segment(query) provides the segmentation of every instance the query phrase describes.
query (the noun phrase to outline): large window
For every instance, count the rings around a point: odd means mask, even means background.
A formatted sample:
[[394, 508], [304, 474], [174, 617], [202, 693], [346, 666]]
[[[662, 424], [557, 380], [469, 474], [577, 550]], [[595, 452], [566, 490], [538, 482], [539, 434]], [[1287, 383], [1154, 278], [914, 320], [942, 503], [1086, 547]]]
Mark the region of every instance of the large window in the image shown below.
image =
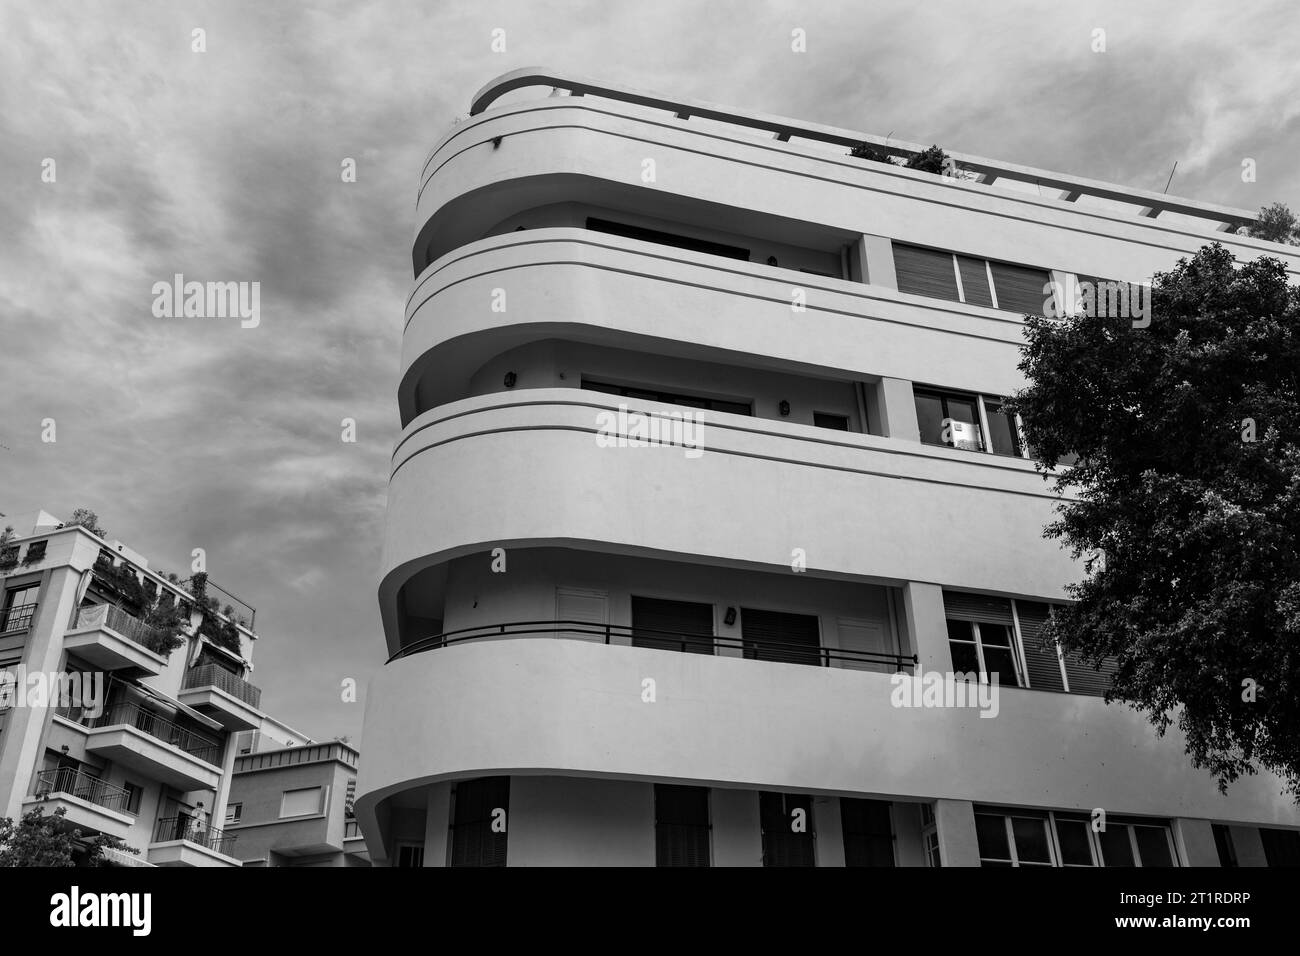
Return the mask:
[[509, 794], [509, 776], [497, 776], [457, 782], [453, 795], [450, 852], [450, 865], [454, 867], [505, 867], [507, 855]]
[[709, 788], [669, 785], [655, 785], [656, 865], [662, 867], [706, 867], [710, 865], [710, 833]]
[[914, 387], [914, 396], [920, 440], [926, 444], [986, 452], [1009, 457], [1026, 457], [1026, 448], [1021, 438], [1018, 420], [1005, 411], [1003, 399], [923, 387]]
[[846, 867], [895, 867], [894, 842], [890, 802], [849, 798], [840, 798], [840, 804]]
[[1052, 295], [1050, 271], [1040, 268], [992, 261], [936, 249], [893, 243], [894, 262], [899, 291], [1025, 314], [1042, 315], [1047, 311], [1046, 304]]
[[702, 397], [651, 388], [613, 384], [589, 380], [584, 378], [580, 387], [584, 389], [621, 396], [701, 409], [749, 416], [753, 413], [751, 404]]
[[33, 585], [12, 588], [6, 591], [3, 604], [0, 608], [0, 633], [8, 633], [24, 631], [29, 628], [34, 617], [40, 586]]
[[1115, 658], [1106, 658], [1099, 668], [1084, 660], [1075, 652], [1062, 653], [1056, 643], [1044, 640], [1043, 631], [1051, 613], [1051, 605], [1041, 602], [944, 591], [945, 616], [954, 672], [999, 673], [998, 684], [1103, 697], [1109, 688], [1116, 666]]
[[981, 865], [993, 867], [1076, 867], [1085, 866], [1130, 867], [1168, 867], [1178, 865], [1168, 823], [1113, 818], [1105, 822], [1104, 830], [1094, 826], [1090, 817], [1078, 814], [976, 807], [975, 820]]
[[714, 606], [709, 604], [649, 598], [633, 595], [632, 600], [632, 642], [633, 646], [707, 654], [714, 654]]
[[760, 819], [762, 835], [763, 863], [764, 867], [815, 866], [814, 827], [811, 796], [806, 795], [760, 792]]
[[312, 787], [283, 792], [280, 818], [299, 816], [314, 815], [323, 812], [324, 790], [320, 787]]

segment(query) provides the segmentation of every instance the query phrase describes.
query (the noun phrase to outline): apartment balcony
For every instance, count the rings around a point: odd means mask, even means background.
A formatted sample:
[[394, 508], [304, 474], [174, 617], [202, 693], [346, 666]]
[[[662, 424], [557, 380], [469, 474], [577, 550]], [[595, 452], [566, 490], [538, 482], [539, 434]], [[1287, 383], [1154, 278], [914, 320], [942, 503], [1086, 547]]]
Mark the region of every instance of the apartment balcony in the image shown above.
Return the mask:
[[214, 663], [192, 668], [186, 673], [178, 700], [208, 715], [232, 731], [254, 729], [260, 726], [263, 716], [259, 709], [261, 689]]
[[86, 743], [87, 751], [131, 768], [142, 774], [186, 792], [201, 789], [216, 790], [220, 782], [222, 741], [196, 733], [137, 704], [126, 703], [112, 706], [90, 723]]
[[[441, 407], [409, 424], [397, 449], [390, 484], [380, 601], [391, 654], [422, 634], [402, 634], [397, 612], [400, 588], [422, 569], [499, 546], [565, 547], [728, 566], [787, 571], [795, 548], [804, 550], [809, 568], [839, 579], [941, 581], [950, 588], [1058, 600], [1078, 573], [1068, 553], [1040, 536], [1058, 501], [1028, 460], [966, 453], [912, 442], [720, 413], [703, 413], [696, 458], [683, 447], [602, 447], [596, 442], [602, 416], [616, 415], [620, 398], [576, 389], [537, 389], [479, 396]], [[667, 426], [686, 409], [635, 400], [630, 409], [653, 416]], [[528, 469], [495, 467], [493, 462], [529, 461]]]
[[113, 605], [100, 604], [79, 609], [74, 627], [65, 634], [64, 647], [95, 668], [106, 671], [135, 669], [149, 676], [157, 676], [166, 668], [167, 658], [162, 652], [166, 646], [166, 634]]
[[237, 836], [227, 834], [221, 829], [197, 826], [192, 817], [178, 816], [159, 819], [156, 823], [152, 839], [147, 852], [149, 863], [156, 866], [238, 867], [242, 864], [232, 855]]
[[[399, 401], [403, 422], [409, 422], [419, 409], [464, 396], [472, 372], [503, 351], [532, 339], [561, 338], [796, 373], [836, 371], [859, 378], [881, 375], [1005, 395], [1024, 385], [1017, 367], [1022, 336], [1022, 317], [990, 308], [901, 293], [889, 288], [720, 257], [577, 228], [540, 228], [478, 240], [439, 259], [423, 272], [407, 304]], [[509, 308], [502, 313], [479, 308], [500, 287], [509, 288]], [[792, 313], [791, 289], [804, 289], [808, 311]]]
[[65, 809], [64, 824], [87, 832], [100, 833], [121, 839], [125, 838], [135, 819], [133, 815], [127, 813], [129, 794], [123, 789], [77, 769], [66, 767], [39, 772], [35, 780], [35, 794], [23, 801], [23, 813], [39, 807], [47, 816], [59, 809]]

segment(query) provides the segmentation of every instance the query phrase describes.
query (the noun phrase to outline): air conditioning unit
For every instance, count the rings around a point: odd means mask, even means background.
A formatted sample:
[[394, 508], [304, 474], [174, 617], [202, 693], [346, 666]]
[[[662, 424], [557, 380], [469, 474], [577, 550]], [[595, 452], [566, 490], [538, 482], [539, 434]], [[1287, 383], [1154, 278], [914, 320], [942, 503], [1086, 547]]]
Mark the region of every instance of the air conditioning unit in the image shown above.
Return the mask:
[[944, 426], [953, 447], [961, 449], [978, 451], [982, 450], [979, 426], [973, 423], [968, 423], [950, 419], [945, 419]]

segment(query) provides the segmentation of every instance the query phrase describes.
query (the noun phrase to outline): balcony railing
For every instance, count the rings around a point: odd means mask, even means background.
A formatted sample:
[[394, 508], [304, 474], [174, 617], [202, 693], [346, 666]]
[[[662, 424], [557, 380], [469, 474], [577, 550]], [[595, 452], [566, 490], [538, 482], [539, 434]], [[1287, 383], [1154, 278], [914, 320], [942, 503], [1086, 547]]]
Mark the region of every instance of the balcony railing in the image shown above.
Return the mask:
[[917, 656], [881, 652], [840, 649], [781, 641], [691, 634], [651, 628], [575, 621], [554, 620], [515, 622], [460, 629], [416, 640], [390, 657], [387, 663], [421, 652], [465, 642], [527, 636], [550, 637], [586, 636], [609, 645], [618, 637], [620, 643], [636, 643], [640, 646], [679, 651], [712, 654], [718, 648], [738, 648], [749, 659], [830, 667], [834, 661], [844, 668], [900, 671], [917, 663]]
[[228, 856], [232, 855], [233, 847], [237, 839], [237, 835], [228, 835], [223, 830], [198, 824], [194, 818], [182, 815], [158, 819], [152, 841], [158, 843], [184, 840]]
[[76, 768], [64, 767], [43, 771], [37, 775], [35, 796], [44, 797], [57, 793], [64, 793], [112, 811], [128, 812], [130, 794], [125, 789], [115, 786]]
[[77, 615], [76, 628], [95, 627], [106, 627], [146, 649], [159, 654], [164, 654], [168, 643], [167, 634], [162, 630], [152, 626], [116, 606], [108, 604], [100, 604], [81, 608]]
[[20, 632], [29, 629], [38, 605], [36, 602], [31, 604], [17, 605], [0, 609], [0, 634]]
[[191, 668], [186, 674], [183, 683], [183, 689], [189, 689], [198, 687], [213, 686], [233, 696], [254, 708], [259, 708], [261, 689], [214, 663]]
[[196, 733], [136, 703], [119, 703], [107, 708], [104, 713], [86, 725], [92, 728], [97, 728], [124, 724], [134, 727], [155, 738], [213, 766], [219, 766], [221, 746], [218, 741]]

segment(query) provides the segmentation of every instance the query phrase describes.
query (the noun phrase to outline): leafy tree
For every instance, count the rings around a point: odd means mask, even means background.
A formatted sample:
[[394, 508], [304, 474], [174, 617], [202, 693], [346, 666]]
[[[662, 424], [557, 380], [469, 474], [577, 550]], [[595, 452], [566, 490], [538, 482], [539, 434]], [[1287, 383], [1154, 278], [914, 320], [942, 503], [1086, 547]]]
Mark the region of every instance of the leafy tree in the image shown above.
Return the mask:
[[110, 848], [136, 854], [140, 851], [126, 845], [118, 838], [100, 834], [93, 837], [85, 837], [79, 829], [69, 829], [61, 825], [67, 809], [60, 807], [47, 817], [39, 806], [24, 814], [17, 824], [9, 817], [0, 818], [0, 867], [62, 867], [85, 866], [95, 867], [109, 865], [103, 856], [103, 849]]
[[102, 538], [107, 538], [107, 532], [98, 525], [98, 517], [95, 512], [84, 508], [76, 508], [73, 513], [71, 518], [65, 523], [65, 527], [81, 526]]
[[1030, 383], [1011, 403], [1023, 417], [1027, 439], [1042, 461], [1055, 462], [1072, 450], [1080, 456], [1074, 469], [1042, 469], [1070, 499], [1044, 534], [1063, 540], [1084, 563], [1084, 581], [1070, 590], [1077, 603], [1058, 609], [1046, 631], [1093, 663], [1114, 655], [1119, 665], [1106, 699], [1127, 702], [1146, 715], [1161, 734], [1176, 720], [1194, 766], [1216, 775], [1220, 789], [1262, 766], [1281, 774], [1293, 796], [1300, 797], [1300, 290], [1288, 286], [1284, 264], [1266, 257], [1235, 268], [1231, 254], [1216, 242], [1155, 279], [1149, 327], [1135, 329], [1130, 319], [1116, 317], [1030, 318], [1021, 366]]
[[1246, 234], [1254, 238], [1300, 246], [1300, 224], [1286, 205], [1279, 202], [1267, 207], [1262, 207], [1257, 222], [1245, 228]]

